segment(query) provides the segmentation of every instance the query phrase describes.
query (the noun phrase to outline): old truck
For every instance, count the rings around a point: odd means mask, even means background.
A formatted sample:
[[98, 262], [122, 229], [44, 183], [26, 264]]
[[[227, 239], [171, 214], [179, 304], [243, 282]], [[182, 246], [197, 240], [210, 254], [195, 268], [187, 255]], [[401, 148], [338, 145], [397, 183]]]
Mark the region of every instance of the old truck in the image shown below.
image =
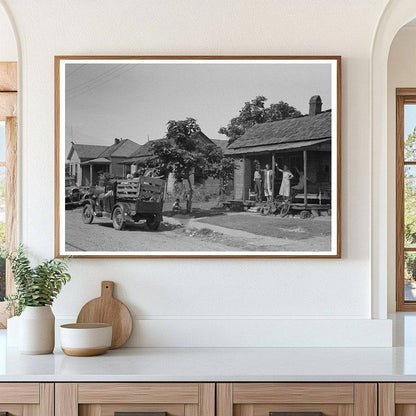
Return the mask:
[[84, 200], [83, 204], [82, 217], [83, 222], [87, 224], [91, 224], [95, 217], [105, 217], [111, 219], [115, 230], [121, 230], [129, 223], [136, 223], [145, 219], [148, 228], [151, 230], [157, 230], [163, 218], [162, 215], [165, 190], [165, 181], [159, 178], [147, 177], [142, 176], [138, 178], [113, 180], [100, 190], [92, 189]]

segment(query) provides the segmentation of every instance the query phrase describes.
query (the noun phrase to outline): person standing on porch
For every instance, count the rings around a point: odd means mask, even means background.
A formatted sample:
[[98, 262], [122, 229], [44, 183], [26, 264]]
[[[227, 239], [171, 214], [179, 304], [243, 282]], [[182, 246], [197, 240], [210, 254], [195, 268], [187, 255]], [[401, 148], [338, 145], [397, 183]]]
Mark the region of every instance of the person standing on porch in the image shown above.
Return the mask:
[[290, 195], [290, 181], [294, 176], [290, 171], [287, 165], [284, 165], [283, 170], [278, 167], [277, 163], [276, 162], [276, 167], [282, 174], [283, 175], [281, 184], [279, 192], [279, 195], [283, 196], [286, 200]]
[[262, 178], [261, 171], [259, 163], [256, 167], [254, 174], [254, 189], [256, 196], [256, 202], [261, 202], [263, 198], [262, 197]]
[[269, 164], [266, 164], [264, 172], [264, 193], [268, 201], [271, 202], [273, 198], [273, 189], [274, 173]]

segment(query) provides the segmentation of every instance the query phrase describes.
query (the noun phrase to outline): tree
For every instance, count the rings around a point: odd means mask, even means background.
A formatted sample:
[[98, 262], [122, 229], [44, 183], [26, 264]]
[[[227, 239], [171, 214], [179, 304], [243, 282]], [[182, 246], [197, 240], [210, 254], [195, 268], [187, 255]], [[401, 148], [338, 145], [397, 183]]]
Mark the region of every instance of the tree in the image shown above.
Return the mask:
[[219, 195], [218, 199], [219, 201], [223, 200], [227, 187], [231, 181], [234, 177], [234, 172], [236, 168], [235, 160], [231, 158], [224, 157], [221, 150], [218, 148], [219, 154], [218, 161], [211, 166], [207, 171], [208, 174], [220, 181], [219, 190]]
[[[404, 233], [405, 237], [405, 246], [415, 246], [416, 242], [416, 178], [413, 170], [413, 166], [405, 166], [404, 185], [404, 189], [405, 211], [404, 215], [405, 219]], [[412, 133], [408, 135], [407, 139], [405, 141], [405, 154], [404, 156], [405, 160], [416, 160], [416, 126]], [[405, 256], [405, 266], [406, 278], [413, 281], [415, 278], [416, 264], [416, 257], [412, 255]]]
[[[416, 242], [416, 178], [415, 178], [412, 166], [406, 166], [405, 169], [404, 193], [405, 205], [405, 240], [407, 245], [414, 245]], [[412, 133], [408, 135], [407, 139], [405, 141], [405, 154], [404, 156], [405, 160], [415, 160], [416, 152], [416, 126]]]
[[416, 178], [412, 176], [412, 173], [408, 167], [405, 168], [405, 187], [404, 191], [405, 207], [405, 245], [414, 245], [416, 242], [416, 193], [415, 184]]
[[408, 161], [409, 160], [416, 160], [416, 127], [415, 127], [412, 133], [410, 133], [405, 141], [405, 152], [404, 159]]
[[219, 134], [225, 134], [229, 139], [229, 145], [244, 134], [246, 130], [256, 124], [281, 120], [283, 119], [299, 117], [302, 115], [297, 109], [282, 101], [275, 104], [271, 104], [269, 107], [265, 107], [266, 97], [262, 96], [258, 96], [250, 101], [246, 102], [241, 109], [238, 116], [231, 119], [227, 126], [219, 129]]
[[181, 182], [186, 181], [188, 185], [187, 206], [187, 212], [190, 213], [192, 209], [193, 185], [192, 187], [191, 176], [194, 172], [196, 168], [201, 169], [206, 172], [216, 172], [220, 175], [223, 157], [221, 150], [217, 146], [204, 144], [199, 141], [196, 136], [201, 129], [194, 118], [188, 118], [185, 120], [170, 120], [167, 124], [167, 132], [165, 138], [152, 144], [152, 149], [155, 155], [158, 159], [159, 166], [159, 170], [167, 175], [172, 173], [176, 182]]

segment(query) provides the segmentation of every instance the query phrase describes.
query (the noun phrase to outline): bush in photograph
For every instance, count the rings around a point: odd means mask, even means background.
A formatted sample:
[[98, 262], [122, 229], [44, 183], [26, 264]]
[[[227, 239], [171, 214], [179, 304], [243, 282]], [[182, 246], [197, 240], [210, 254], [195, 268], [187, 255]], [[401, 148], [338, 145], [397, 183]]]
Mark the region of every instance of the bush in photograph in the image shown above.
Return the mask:
[[211, 199], [212, 195], [209, 194], [203, 184], [198, 186], [196, 186], [194, 190], [194, 201], [197, 202], [207, 202]]

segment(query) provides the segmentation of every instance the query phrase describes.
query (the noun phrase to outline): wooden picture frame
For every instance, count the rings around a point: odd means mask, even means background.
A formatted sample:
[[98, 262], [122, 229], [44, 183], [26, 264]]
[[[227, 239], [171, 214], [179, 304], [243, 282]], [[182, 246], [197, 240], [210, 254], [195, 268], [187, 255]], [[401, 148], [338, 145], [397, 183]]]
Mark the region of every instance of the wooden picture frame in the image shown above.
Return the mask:
[[[95, 258], [106, 257], [141, 258], [341, 258], [341, 56], [55, 56], [55, 255]], [[140, 224], [127, 227], [128, 231], [115, 231], [111, 226], [122, 228], [139, 220], [146, 220], [149, 229], [160, 227], [152, 233]], [[187, 217], [185, 211], [195, 199], [195, 188], [199, 191], [197, 210]], [[244, 114], [244, 108], [260, 112], [261, 122]], [[163, 223], [159, 227], [160, 217], [157, 205], [161, 200], [164, 185]], [[208, 207], [215, 195], [214, 187], [219, 188], [217, 205]], [[261, 172], [257, 182], [253, 176], [255, 169]], [[245, 209], [240, 214], [224, 210]], [[189, 118], [195, 119], [200, 126], [191, 125]], [[279, 99], [276, 90], [284, 91]]]

